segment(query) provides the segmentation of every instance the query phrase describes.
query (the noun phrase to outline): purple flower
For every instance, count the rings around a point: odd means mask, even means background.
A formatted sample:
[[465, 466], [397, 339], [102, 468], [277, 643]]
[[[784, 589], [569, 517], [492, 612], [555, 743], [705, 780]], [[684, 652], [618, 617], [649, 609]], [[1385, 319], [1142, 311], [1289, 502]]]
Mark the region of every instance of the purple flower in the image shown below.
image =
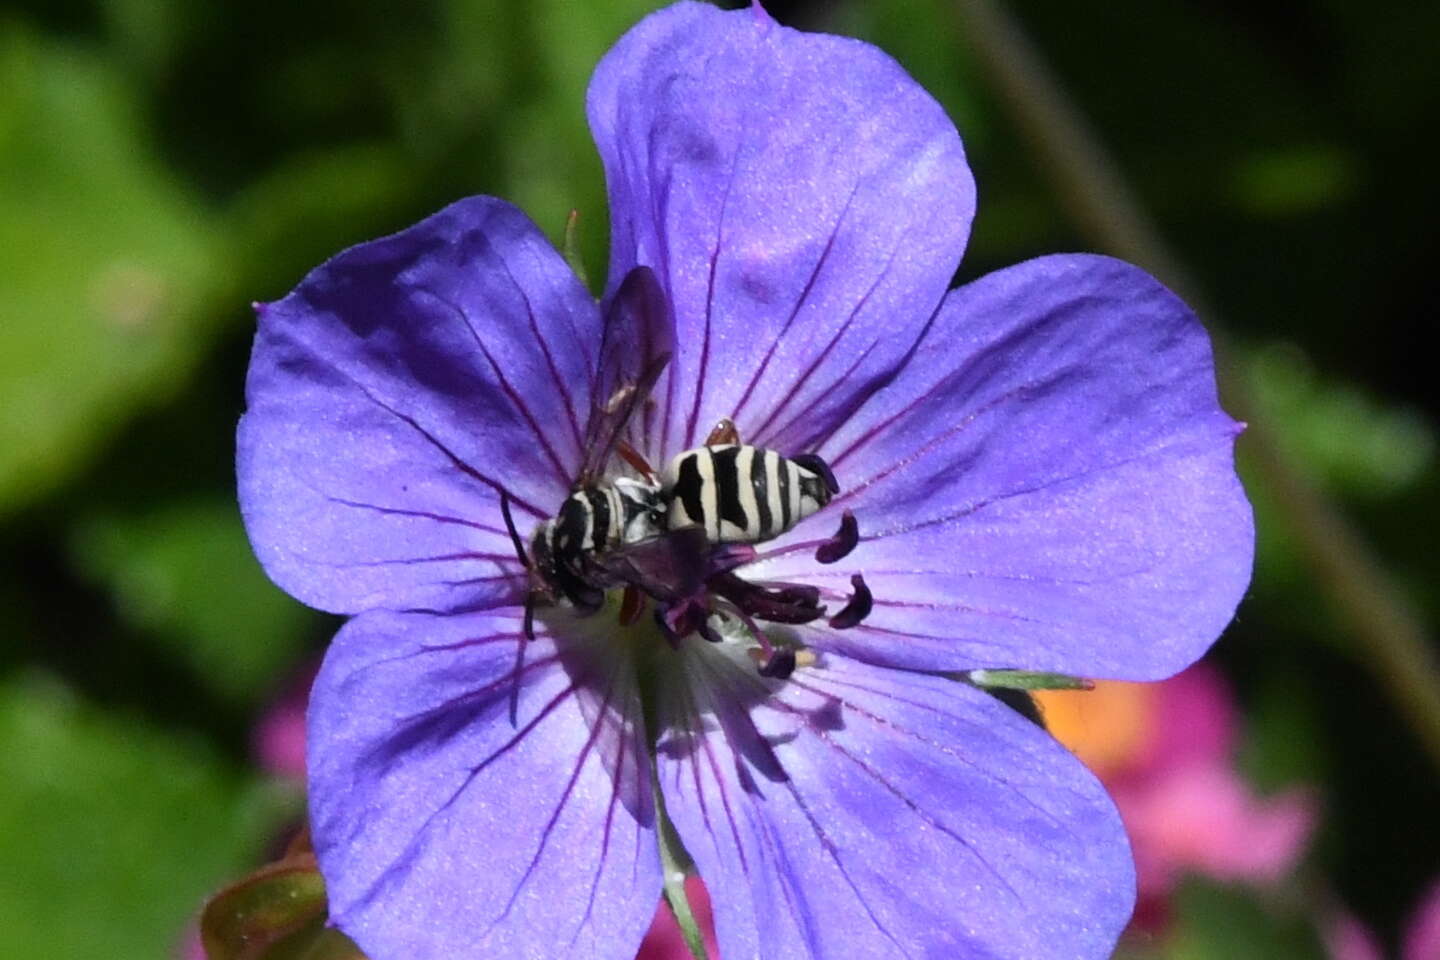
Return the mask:
[[[1073, 255], [1039, 258], [947, 292], [973, 217], [973, 185], [956, 132], [938, 105], [887, 56], [855, 40], [789, 31], [757, 8], [732, 13], [684, 2], [643, 20], [599, 64], [588, 95], [588, 115], [608, 174], [613, 230], [608, 294], [597, 305], [534, 224], [497, 198], [465, 199], [399, 234], [347, 250], [313, 272], [284, 300], [262, 307], [239, 437], [240, 501], [257, 554], [274, 580], [305, 603], [353, 616], [334, 641], [314, 688], [308, 720], [312, 828], [335, 922], [377, 960], [454, 957], [633, 957], [662, 888], [656, 836], [660, 800], [712, 894], [724, 957], [1098, 957], [1107, 955], [1132, 909], [1134, 873], [1117, 813], [1091, 774], [1043, 732], [982, 691], [938, 674], [999, 667], [1136, 680], [1166, 678], [1200, 656], [1228, 621], [1250, 575], [1252, 519], [1231, 464], [1236, 425], [1218, 407], [1208, 340], [1187, 307], [1143, 272], [1108, 258]], [[689, 542], [672, 567], [650, 565], [646, 586], [667, 625], [619, 623], [617, 589], [597, 612], [540, 594], [528, 643], [524, 608], [536, 582], [506, 531], [510, 512], [525, 542], [559, 510], [597, 446], [590, 413], [661, 348], [674, 349], [650, 396], [628, 419], [626, 439], [652, 465], [699, 446], [720, 418], [732, 418], [744, 443], [828, 464], [841, 491], [816, 514], [754, 547]], [[787, 678], [760, 675], [770, 647], [799, 663]], [[636, 475], [623, 457], [607, 458], [605, 479]]]

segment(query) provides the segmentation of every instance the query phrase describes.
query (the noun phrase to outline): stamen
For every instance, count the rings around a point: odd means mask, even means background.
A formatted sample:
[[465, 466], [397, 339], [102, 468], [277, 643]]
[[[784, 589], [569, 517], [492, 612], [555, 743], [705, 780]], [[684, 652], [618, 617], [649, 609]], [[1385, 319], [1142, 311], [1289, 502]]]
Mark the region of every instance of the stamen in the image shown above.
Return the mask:
[[858, 523], [852, 511], [847, 509], [842, 514], [840, 526], [835, 535], [830, 539], [821, 543], [815, 553], [815, 558], [819, 563], [826, 564], [834, 563], [850, 554], [859, 543]]
[[858, 625], [870, 614], [873, 604], [873, 597], [861, 574], [857, 573], [850, 578], [855, 592], [842, 610], [829, 620], [829, 625], [834, 629], [847, 629]]
[[808, 623], [824, 615], [824, 609], [819, 603], [819, 589], [809, 585], [785, 584], [762, 586], [745, 581], [733, 573], [728, 572], [711, 577], [707, 585], [712, 591], [730, 601], [738, 610], [755, 619], [794, 624]]
[[798, 668], [814, 666], [818, 659], [813, 649], [790, 647], [773, 649], [769, 653], [757, 647], [748, 649], [747, 653], [756, 664], [760, 675], [777, 679], [786, 679]]
[[777, 649], [766, 634], [760, 629], [757, 623], [742, 611], [737, 609], [732, 612], [748, 629], [758, 646], [747, 649], [748, 656], [757, 664], [758, 672], [761, 676], [779, 679], [786, 679], [794, 671], [796, 658], [793, 649]]
[[672, 650], [679, 650], [680, 639], [667, 620], [666, 610], [657, 605], [653, 611], [653, 618], [658, 628], [670, 646]]
[[741, 566], [755, 562], [759, 554], [752, 545], [744, 543], [731, 543], [712, 547], [706, 561], [707, 577], [727, 572]]
[[789, 647], [774, 650], [766, 661], [759, 666], [758, 670], [759, 676], [776, 679], [787, 679], [795, 670], [797, 663], [796, 653], [794, 649]]
[[721, 638], [707, 625], [711, 612], [707, 604], [694, 597], [681, 600], [674, 604], [657, 606], [656, 618], [667, 638], [677, 649], [679, 640], [693, 633], [697, 633], [704, 639], [710, 642], [718, 642]]

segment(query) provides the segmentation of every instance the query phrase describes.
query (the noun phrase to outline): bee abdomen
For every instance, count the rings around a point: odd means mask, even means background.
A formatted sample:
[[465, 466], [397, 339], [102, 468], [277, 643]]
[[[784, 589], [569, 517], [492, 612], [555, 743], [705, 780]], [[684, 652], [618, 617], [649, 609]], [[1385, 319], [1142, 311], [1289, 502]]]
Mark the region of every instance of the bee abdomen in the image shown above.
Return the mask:
[[830, 501], [833, 482], [826, 476], [772, 450], [749, 445], [718, 445], [695, 448], [677, 455], [668, 466], [662, 480], [669, 499], [668, 528], [701, 526], [712, 543], [753, 543], [777, 537]]

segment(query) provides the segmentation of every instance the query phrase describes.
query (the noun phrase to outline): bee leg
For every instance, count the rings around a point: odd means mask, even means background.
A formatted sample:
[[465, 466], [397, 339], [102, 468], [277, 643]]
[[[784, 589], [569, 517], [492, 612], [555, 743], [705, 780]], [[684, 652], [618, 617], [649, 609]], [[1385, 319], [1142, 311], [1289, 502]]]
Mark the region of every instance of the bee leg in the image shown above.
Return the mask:
[[615, 452], [650, 483], [658, 483], [658, 475], [646, 459], [627, 442], [623, 439], [616, 442]]
[[775, 650], [765, 662], [760, 664], [757, 671], [761, 677], [784, 680], [788, 678], [794, 671], [797, 665], [797, 656], [795, 650], [789, 647]]
[[500, 504], [503, 518], [519, 562], [528, 570], [532, 568], [527, 552], [519, 535], [511, 513], [508, 493], [502, 490], [500, 496]]
[[513, 729], [518, 726], [518, 700], [520, 683], [524, 668], [526, 647], [530, 641], [534, 639], [534, 613], [535, 595], [533, 591], [527, 595], [524, 612], [522, 633], [517, 642], [515, 662], [512, 672], [512, 680], [509, 701], [509, 718]]
[[727, 445], [740, 444], [740, 434], [733, 421], [727, 417], [719, 420], [709, 433], [705, 442], [704, 446]]
[[624, 589], [619, 614], [619, 623], [623, 626], [630, 626], [637, 622], [642, 614], [644, 601], [643, 595], [637, 587], [627, 584]]

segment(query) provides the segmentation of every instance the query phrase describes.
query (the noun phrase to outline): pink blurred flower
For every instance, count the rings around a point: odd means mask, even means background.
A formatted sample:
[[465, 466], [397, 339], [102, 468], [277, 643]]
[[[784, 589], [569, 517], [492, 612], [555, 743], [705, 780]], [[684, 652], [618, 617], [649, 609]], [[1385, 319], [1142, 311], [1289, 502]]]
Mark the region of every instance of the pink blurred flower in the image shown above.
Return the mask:
[[305, 777], [305, 718], [309, 695], [317, 669], [314, 665], [290, 684], [262, 715], [252, 734], [252, 747], [258, 765], [266, 772], [279, 777], [303, 782]]
[[[1402, 940], [1400, 960], [1440, 960], [1440, 878], [1436, 878], [1422, 897], [1411, 915]], [[1323, 930], [1324, 945], [1330, 960], [1381, 960], [1383, 953], [1373, 933], [1350, 912], [1341, 908], [1330, 917]]]
[[198, 920], [191, 922], [186, 928], [176, 952], [177, 960], [207, 960], [207, 954], [202, 941]]
[[1288, 875], [1300, 856], [1316, 821], [1316, 804], [1310, 791], [1295, 788], [1273, 796], [1259, 797], [1232, 766], [1239, 719], [1233, 698], [1218, 670], [1201, 663], [1156, 686], [1101, 681], [1092, 692], [1047, 692], [1040, 696], [1050, 730], [1095, 770], [1112, 794], [1128, 829], [1136, 861], [1142, 916], [1163, 915], [1162, 905], [1183, 873], [1196, 873], [1226, 882], [1273, 883]]
[[1244, 780], [1225, 764], [1195, 762], [1157, 771], [1152, 777], [1113, 785], [1112, 792], [1128, 829], [1135, 852], [1141, 896], [1167, 896], [1180, 875], [1190, 870], [1222, 881], [1246, 881], [1272, 885], [1291, 871], [1315, 823], [1314, 800], [1303, 790], [1291, 790], [1273, 797], [1258, 798]]
[[1322, 931], [1323, 945], [1330, 960], [1383, 960], [1382, 950], [1371, 931], [1347, 910], [1342, 910], [1330, 918]]
[[1440, 960], [1440, 879], [1436, 879], [1422, 898], [1412, 918], [1403, 942], [1402, 960]]

